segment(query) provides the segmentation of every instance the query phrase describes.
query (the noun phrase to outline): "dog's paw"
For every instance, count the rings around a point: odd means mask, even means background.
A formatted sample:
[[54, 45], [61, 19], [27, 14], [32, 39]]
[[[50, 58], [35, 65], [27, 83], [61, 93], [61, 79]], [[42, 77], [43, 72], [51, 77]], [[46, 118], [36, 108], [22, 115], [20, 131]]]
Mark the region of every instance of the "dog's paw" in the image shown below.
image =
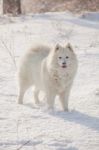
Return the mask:
[[65, 112], [69, 112], [70, 111], [69, 108], [65, 107], [67, 108], [63, 108], [64, 113]]
[[99, 89], [98, 87], [95, 91], [95, 95], [99, 96]]
[[18, 101], [18, 104], [23, 105], [23, 102], [22, 101]]

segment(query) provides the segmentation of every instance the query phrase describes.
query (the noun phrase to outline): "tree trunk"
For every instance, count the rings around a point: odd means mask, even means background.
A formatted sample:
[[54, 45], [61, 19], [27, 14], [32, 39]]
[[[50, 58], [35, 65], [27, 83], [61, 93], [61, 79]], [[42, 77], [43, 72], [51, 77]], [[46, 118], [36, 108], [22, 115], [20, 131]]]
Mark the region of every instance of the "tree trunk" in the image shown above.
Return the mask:
[[20, 5], [20, 0], [3, 0], [3, 10], [4, 14], [9, 13], [15, 15], [22, 13], [21, 12], [21, 5], [20, 7], [21, 3]]

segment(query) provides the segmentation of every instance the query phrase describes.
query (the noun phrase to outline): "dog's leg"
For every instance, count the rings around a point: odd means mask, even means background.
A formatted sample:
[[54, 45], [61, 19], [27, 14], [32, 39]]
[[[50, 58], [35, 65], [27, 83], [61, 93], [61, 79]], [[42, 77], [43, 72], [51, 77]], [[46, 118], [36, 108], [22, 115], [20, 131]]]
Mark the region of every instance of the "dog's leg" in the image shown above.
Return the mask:
[[59, 96], [62, 107], [64, 111], [68, 111], [68, 97], [67, 93], [64, 92], [59, 95]]
[[23, 98], [26, 91], [26, 88], [23, 89], [21, 88], [20, 87], [18, 99], [18, 104], [23, 104]]
[[18, 100], [18, 104], [23, 104], [23, 101], [24, 95], [26, 91], [30, 86], [30, 85], [27, 81], [21, 80], [19, 80], [19, 93]]
[[63, 92], [59, 95], [60, 101], [62, 105], [63, 110], [65, 111], [69, 111], [68, 107], [68, 103], [69, 97], [71, 86], [67, 88], [66, 91]]
[[46, 97], [48, 109], [53, 109], [55, 100], [55, 94], [51, 92], [46, 92]]
[[34, 99], [36, 104], [39, 104], [40, 103], [39, 99], [38, 95], [39, 97], [39, 91], [35, 86], [34, 93]]

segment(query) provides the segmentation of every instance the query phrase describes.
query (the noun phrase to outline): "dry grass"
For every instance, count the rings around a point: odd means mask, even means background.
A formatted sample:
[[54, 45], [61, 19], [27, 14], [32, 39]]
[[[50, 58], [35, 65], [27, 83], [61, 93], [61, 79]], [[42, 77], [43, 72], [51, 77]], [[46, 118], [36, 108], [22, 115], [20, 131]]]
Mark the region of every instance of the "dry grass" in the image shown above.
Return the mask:
[[25, 1], [27, 0], [22, 0], [22, 6], [23, 12], [27, 11], [28, 12], [32, 12], [36, 13], [38, 12], [40, 13], [45, 12], [62, 11], [66, 11], [68, 10], [75, 13], [80, 13], [84, 11], [98, 11], [99, 9], [99, 0], [47, 0], [49, 1], [45, 0], [34, 0], [36, 1], [31, 0]]
[[3, 9], [4, 7], [4, 13], [10, 13], [14, 15], [20, 14], [22, 12], [23, 14], [30, 13], [40, 13], [47, 12], [64, 11], [70, 11], [74, 13], [80, 13], [84, 11], [99, 11], [99, 0], [26, 0], [28, 1], [24, 0], [5, 0], [4, 3]]

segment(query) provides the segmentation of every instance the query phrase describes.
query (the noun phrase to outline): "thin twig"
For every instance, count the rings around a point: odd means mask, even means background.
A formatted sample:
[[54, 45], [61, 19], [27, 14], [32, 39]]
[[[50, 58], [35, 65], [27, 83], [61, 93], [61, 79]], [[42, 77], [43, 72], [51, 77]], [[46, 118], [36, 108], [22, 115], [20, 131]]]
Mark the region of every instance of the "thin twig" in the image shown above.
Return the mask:
[[15, 59], [10, 50], [2, 39], [0, 39], [3, 45], [7, 51], [11, 58], [13, 62], [16, 69], [17, 69], [16, 63]]
[[29, 143], [30, 143], [30, 140], [26, 142], [18, 148], [17, 149], [17, 150], [21, 150], [23, 147]]

